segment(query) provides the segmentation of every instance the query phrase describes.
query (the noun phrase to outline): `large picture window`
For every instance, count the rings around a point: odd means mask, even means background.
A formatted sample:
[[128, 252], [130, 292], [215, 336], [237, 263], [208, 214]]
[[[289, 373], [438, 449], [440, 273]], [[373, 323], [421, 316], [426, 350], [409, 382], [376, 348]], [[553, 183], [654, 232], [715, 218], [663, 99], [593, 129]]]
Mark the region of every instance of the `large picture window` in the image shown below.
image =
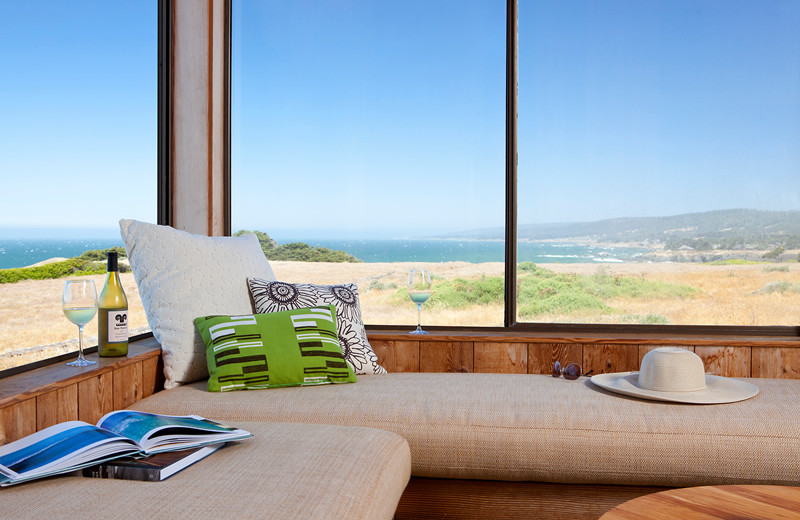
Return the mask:
[[[422, 306], [423, 321], [431, 325], [539, 328], [550, 325], [637, 331], [668, 327], [687, 332], [715, 325], [726, 332], [796, 325], [800, 316], [800, 270], [800, 39], [796, 37], [800, 7], [793, 1], [720, 3], [714, 1], [514, 2], [292, 2], [239, 0], [233, 1], [232, 229], [259, 230], [279, 280], [303, 282], [358, 282], [367, 324], [414, 325], [418, 315], [404, 288], [410, 268], [429, 268], [433, 275], [432, 297]], [[507, 125], [507, 102], [513, 123]]]
[[[66, 278], [93, 278], [98, 292], [103, 288], [106, 249], [122, 246], [117, 222], [122, 218], [156, 221], [157, 2], [136, 0], [70, 2], [37, 0], [0, 3], [0, 52], [3, 57], [3, 78], [0, 88], [0, 153], [4, 198], [0, 218], [0, 370], [76, 351], [78, 328], [64, 317], [61, 300]], [[130, 329], [132, 336], [148, 329], [131, 273], [121, 273], [130, 308]], [[97, 327], [96, 318], [84, 327], [88, 346], [96, 345]]]
[[357, 283], [365, 322], [385, 324], [414, 324], [417, 319], [416, 305], [405, 295], [409, 269], [430, 269], [436, 289], [430, 300], [423, 304], [422, 314], [425, 325], [459, 325], [470, 322], [499, 326], [503, 324], [504, 270], [504, 240], [482, 240], [483, 228], [504, 228], [505, 66], [505, 4], [495, 1], [404, 1], [302, 2], [239, 0], [233, 1], [232, 98], [232, 229], [262, 231], [277, 278], [289, 282]]
[[522, 322], [624, 324], [748, 326], [797, 325], [800, 321], [800, 42], [800, 4], [791, 0], [723, 2], [700, 0], [690, 2], [622, 0], [576, 2], [521, 1], [519, 7], [519, 176], [518, 244], [537, 243], [551, 259], [519, 266], [517, 318]]

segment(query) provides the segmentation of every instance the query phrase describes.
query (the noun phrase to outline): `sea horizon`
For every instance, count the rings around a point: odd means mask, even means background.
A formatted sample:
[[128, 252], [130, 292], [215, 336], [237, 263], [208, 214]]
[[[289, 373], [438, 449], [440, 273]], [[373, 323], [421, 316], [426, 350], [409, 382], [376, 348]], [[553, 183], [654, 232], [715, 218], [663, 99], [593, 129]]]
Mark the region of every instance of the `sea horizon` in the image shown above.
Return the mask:
[[[344, 251], [365, 263], [429, 262], [463, 261], [472, 263], [503, 262], [505, 254], [504, 240], [458, 239], [449, 238], [355, 239], [318, 239], [297, 237], [280, 239], [279, 243], [303, 242], [312, 246]], [[84, 238], [54, 239], [19, 238], [15, 239], [0, 239], [0, 269], [25, 267], [54, 258], [73, 258], [88, 250], [105, 249], [123, 245], [122, 239]], [[593, 245], [566, 241], [560, 242], [543, 242], [521, 241], [517, 245], [519, 262], [530, 261], [536, 263], [608, 263], [634, 261], [647, 250], [631, 247]]]

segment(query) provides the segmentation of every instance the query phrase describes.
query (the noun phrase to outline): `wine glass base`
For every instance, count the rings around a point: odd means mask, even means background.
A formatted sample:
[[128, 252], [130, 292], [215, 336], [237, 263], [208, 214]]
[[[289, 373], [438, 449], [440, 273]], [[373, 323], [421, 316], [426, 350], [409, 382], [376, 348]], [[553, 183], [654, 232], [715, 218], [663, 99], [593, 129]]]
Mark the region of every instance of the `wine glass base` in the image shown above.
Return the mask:
[[91, 365], [96, 364], [96, 361], [94, 361], [83, 359], [77, 359], [77, 360], [69, 362], [66, 363], [67, 366], [87, 366]]
[[409, 334], [427, 334], [430, 332], [426, 331], [425, 331], [420, 328], [414, 330], [409, 332]]

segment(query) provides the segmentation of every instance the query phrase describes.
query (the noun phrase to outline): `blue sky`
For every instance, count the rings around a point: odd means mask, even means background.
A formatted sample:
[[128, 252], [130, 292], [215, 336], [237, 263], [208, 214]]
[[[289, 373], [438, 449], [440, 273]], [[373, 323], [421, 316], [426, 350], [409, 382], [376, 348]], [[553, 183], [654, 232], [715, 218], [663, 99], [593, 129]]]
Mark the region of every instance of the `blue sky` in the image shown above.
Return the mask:
[[[291, 230], [335, 236], [417, 236], [504, 224], [504, 1], [236, 0], [234, 16], [233, 229]], [[587, 221], [624, 216], [655, 216], [727, 208], [800, 210], [800, 2], [793, 0], [576, 0], [519, 3], [519, 222]], [[114, 228], [120, 218], [156, 219], [156, 1], [73, 1], [0, 2], [0, 45], [5, 73], [0, 86], [0, 165], [6, 196], [0, 215], [0, 228], [17, 226]], [[70, 200], [83, 200], [77, 210]]]
[[[520, 194], [532, 193], [529, 208], [520, 203], [520, 221], [541, 221], [553, 214], [567, 220], [572, 213], [588, 220], [617, 216], [653, 216], [738, 207], [791, 210], [800, 209], [800, 14], [799, 1], [681, 0], [659, 2], [648, 0], [597, 2], [545, 2], [526, 10], [527, 2], [520, 5]], [[552, 192], [575, 193], [576, 197], [551, 198]]]
[[157, 13], [155, 1], [31, 1], [23, 2], [0, 1], [0, 55], [4, 64], [0, 87], [0, 171], [5, 195], [0, 214], [0, 227], [83, 228], [115, 228], [120, 217], [156, 221], [156, 161]]

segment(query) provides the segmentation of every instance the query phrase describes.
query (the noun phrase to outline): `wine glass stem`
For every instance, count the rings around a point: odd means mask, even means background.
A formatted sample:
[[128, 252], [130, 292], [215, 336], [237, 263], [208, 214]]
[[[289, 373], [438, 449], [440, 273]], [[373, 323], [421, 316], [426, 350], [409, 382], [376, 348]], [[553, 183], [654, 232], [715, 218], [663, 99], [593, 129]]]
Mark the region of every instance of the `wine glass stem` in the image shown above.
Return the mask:
[[417, 304], [418, 310], [418, 330], [421, 330], [421, 303], [419, 303]]
[[82, 361], [84, 360], [83, 349], [83, 327], [82, 325], [78, 325], [79, 331], [79, 350], [78, 361]]

